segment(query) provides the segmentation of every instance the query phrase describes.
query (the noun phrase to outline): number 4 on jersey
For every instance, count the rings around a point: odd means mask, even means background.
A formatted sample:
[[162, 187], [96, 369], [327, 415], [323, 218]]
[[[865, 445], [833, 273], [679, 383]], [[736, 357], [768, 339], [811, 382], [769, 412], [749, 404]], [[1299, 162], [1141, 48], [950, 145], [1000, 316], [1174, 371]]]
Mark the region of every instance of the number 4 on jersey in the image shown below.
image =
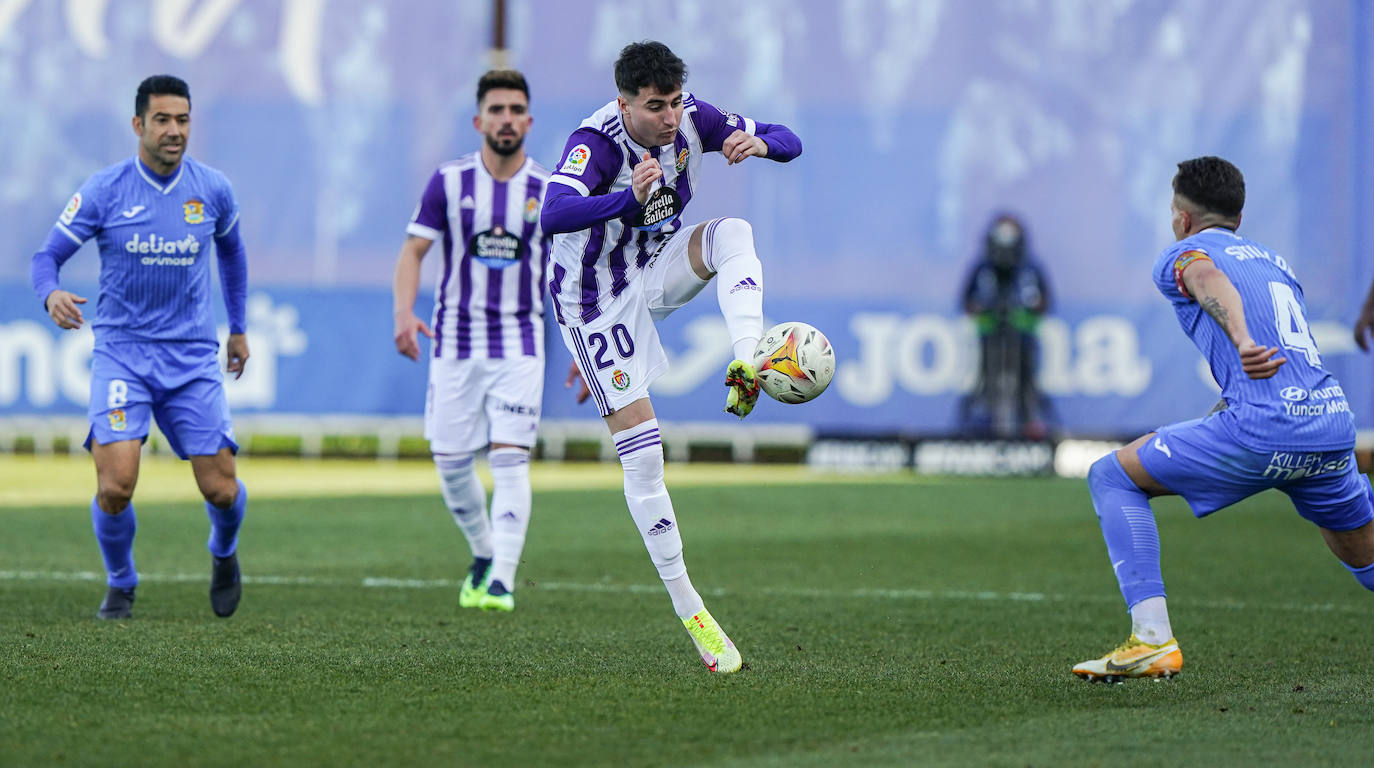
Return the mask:
[[1302, 307], [1291, 286], [1285, 283], [1275, 281], [1268, 283], [1274, 306], [1277, 328], [1281, 345], [1287, 349], [1303, 353], [1307, 362], [1314, 367], [1319, 367], [1321, 362], [1317, 346], [1311, 335]]

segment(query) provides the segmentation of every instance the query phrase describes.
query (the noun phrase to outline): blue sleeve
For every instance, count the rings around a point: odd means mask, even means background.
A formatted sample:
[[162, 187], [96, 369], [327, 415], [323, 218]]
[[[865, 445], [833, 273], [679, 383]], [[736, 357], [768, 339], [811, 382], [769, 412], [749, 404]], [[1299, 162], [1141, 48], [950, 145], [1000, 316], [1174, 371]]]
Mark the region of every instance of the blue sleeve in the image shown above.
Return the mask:
[[245, 316], [247, 281], [247, 270], [245, 250], [237, 226], [231, 226], [227, 233], [214, 236], [220, 277], [229, 323], [229, 331], [232, 335], [245, 333], [246, 327]]
[[79, 249], [80, 245], [72, 240], [65, 232], [54, 226], [40, 250], [32, 256], [30, 273], [32, 286], [37, 296], [46, 309], [46, 299], [55, 290], [60, 288], [58, 274], [62, 265]]
[[74, 194], [59, 216], [41, 249], [31, 259], [31, 284], [40, 301], [46, 306], [46, 300], [49, 294], [60, 287], [58, 276], [60, 268], [80, 247], [84, 242], [97, 234], [103, 221], [100, 211], [100, 184], [96, 177], [92, 177]]
[[784, 125], [759, 122], [724, 110], [700, 99], [693, 97], [696, 107], [692, 114], [692, 118], [699, 134], [705, 151], [720, 151], [724, 141], [737, 130], [742, 130], [763, 140], [768, 147], [767, 158], [780, 162], [787, 162], [801, 155], [802, 149], [800, 139]]

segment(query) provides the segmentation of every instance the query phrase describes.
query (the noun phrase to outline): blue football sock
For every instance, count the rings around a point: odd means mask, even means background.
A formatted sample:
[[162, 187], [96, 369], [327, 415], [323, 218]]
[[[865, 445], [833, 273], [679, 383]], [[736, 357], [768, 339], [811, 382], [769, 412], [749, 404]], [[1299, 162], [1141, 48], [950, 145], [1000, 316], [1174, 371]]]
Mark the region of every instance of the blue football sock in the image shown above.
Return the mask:
[[1351, 567], [1348, 564], [1342, 563], [1345, 568], [1350, 571], [1359, 583], [1367, 589], [1374, 591], [1374, 563], [1360, 568]]
[[1147, 598], [1165, 595], [1160, 564], [1160, 547], [1157, 529], [1147, 495], [1130, 479], [1114, 452], [1093, 463], [1088, 475], [1088, 485], [1120, 589], [1128, 608]]
[[241, 480], [236, 480], [238, 491], [234, 502], [229, 508], [220, 508], [206, 502], [206, 511], [211, 523], [211, 531], [207, 545], [213, 557], [224, 558], [232, 554], [236, 551], [238, 533], [246, 510], [247, 498], [246, 489]]
[[92, 525], [107, 569], [107, 585], [122, 589], [132, 589], [138, 584], [138, 577], [134, 565], [132, 550], [136, 529], [136, 518], [134, 506], [131, 502], [119, 514], [111, 515], [101, 510], [94, 497], [91, 504]]

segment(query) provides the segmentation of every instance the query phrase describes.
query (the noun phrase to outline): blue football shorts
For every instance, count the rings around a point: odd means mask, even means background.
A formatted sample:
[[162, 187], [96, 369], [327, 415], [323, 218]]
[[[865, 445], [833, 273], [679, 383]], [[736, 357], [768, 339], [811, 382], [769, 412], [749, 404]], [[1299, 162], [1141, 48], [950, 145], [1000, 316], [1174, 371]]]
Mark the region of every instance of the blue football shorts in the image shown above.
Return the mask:
[[1148, 474], [1187, 501], [1196, 517], [1201, 517], [1272, 487], [1288, 495], [1301, 516], [1323, 528], [1335, 531], [1353, 530], [1374, 520], [1374, 497], [1368, 479], [1359, 471], [1353, 450], [1319, 451], [1255, 451], [1237, 443], [1221, 422], [1221, 414], [1159, 427], [1157, 434], [1136, 451]]
[[213, 455], [226, 446], [236, 453], [237, 449], [218, 363], [218, 346], [210, 342], [176, 343], [126, 343], [99, 345], [93, 352], [91, 367], [91, 393], [87, 412], [91, 427], [85, 446], [135, 439], [146, 441], [154, 417], [173, 451], [183, 460], [192, 455]]

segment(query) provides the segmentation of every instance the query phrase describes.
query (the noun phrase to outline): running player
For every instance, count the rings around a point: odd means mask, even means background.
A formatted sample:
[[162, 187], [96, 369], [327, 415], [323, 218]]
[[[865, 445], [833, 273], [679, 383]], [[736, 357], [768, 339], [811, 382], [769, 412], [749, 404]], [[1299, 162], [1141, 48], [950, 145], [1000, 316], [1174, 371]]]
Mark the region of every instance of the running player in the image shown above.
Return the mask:
[[86, 240], [96, 238], [100, 259], [88, 414], [91, 426], [86, 443], [96, 466], [98, 491], [91, 505], [92, 522], [107, 570], [108, 592], [97, 614], [102, 619], [129, 619], [138, 581], [132, 551], [136, 522], [133, 498], [142, 448], [154, 417], [175, 454], [189, 460], [212, 526], [208, 546], [212, 555], [210, 602], [215, 615], [226, 617], [235, 612], [242, 593], [236, 541], [248, 500], [244, 485], [236, 478], [235, 441], [218, 365], [218, 344], [211, 306], [210, 241], [214, 241], [229, 323], [227, 370], [239, 377], [249, 355], [245, 332], [246, 260], [239, 234], [237, 201], [225, 176], [185, 155], [191, 124], [189, 87], [175, 76], [147, 77], [137, 89], [132, 127], [139, 140], [137, 155], [94, 174], [74, 195], [32, 261], [32, 284], [50, 317], [62, 329], [77, 329], [86, 323], [80, 307], [87, 299], [59, 288], [58, 271]]
[[801, 141], [785, 126], [758, 122], [717, 108], [683, 91], [687, 66], [661, 42], [639, 42], [624, 47], [613, 69], [619, 96], [592, 114], [568, 139], [557, 173], [551, 177], [542, 219], [545, 230], [555, 235], [549, 286], [562, 336], [612, 435], [622, 464], [627, 505], [674, 606], [704, 662], [713, 672], [730, 673], [741, 668], [741, 655], [705, 607], [686, 572], [677, 520], [664, 481], [664, 454], [647, 387], [666, 370], [667, 361], [654, 324], [687, 302], [714, 278], [718, 301], [732, 341], [735, 360], [728, 365], [726, 410], [743, 419], [753, 408], [759, 392], [751, 355], [762, 334], [762, 271], [749, 223], [733, 217], [684, 226], [681, 216], [697, 185], [704, 152], [721, 152], [731, 166], [753, 156], [785, 162], [801, 154]]
[[1149, 504], [1150, 497], [1178, 494], [1199, 518], [1271, 487], [1287, 493], [1300, 515], [1315, 524], [1329, 547], [1362, 585], [1374, 591], [1374, 496], [1353, 455], [1355, 422], [1339, 382], [1325, 370], [1309, 329], [1302, 290], [1290, 265], [1278, 254], [1237, 234], [1244, 202], [1244, 181], [1237, 167], [1217, 157], [1200, 157], [1180, 163], [1173, 181], [1172, 226], [1178, 242], [1163, 251], [1154, 266], [1154, 282], [1172, 304], [1182, 328], [1205, 355], [1222, 392], [1224, 406], [1204, 418], [1163, 426], [1094, 463], [1087, 479], [1112, 564], [1132, 619], [1131, 638], [1106, 656], [1078, 664], [1072, 671], [1081, 678], [1098, 681], [1169, 677], [1181, 670], [1183, 658], [1169, 621], [1160, 564], [1158, 532]]
[[[418, 361], [418, 332], [433, 339], [424, 427], [439, 474], [442, 496], [468, 543], [474, 559], [459, 593], [460, 607], [513, 611], [515, 580], [531, 512], [529, 454], [536, 438], [543, 389], [543, 283], [549, 243], [539, 227], [540, 208], [549, 171], [527, 157], [522, 143], [532, 123], [527, 82], [519, 72], [494, 69], [479, 79], [474, 127], [485, 139], [480, 150], [445, 164], [433, 173], [407, 231], [394, 274], [394, 340], [399, 353]], [[433, 243], [443, 238], [443, 268], [436, 290], [432, 329], [414, 314], [421, 262]], [[488, 518], [485, 489], [475, 470], [475, 452], [486, 447], [494, 484]]]

